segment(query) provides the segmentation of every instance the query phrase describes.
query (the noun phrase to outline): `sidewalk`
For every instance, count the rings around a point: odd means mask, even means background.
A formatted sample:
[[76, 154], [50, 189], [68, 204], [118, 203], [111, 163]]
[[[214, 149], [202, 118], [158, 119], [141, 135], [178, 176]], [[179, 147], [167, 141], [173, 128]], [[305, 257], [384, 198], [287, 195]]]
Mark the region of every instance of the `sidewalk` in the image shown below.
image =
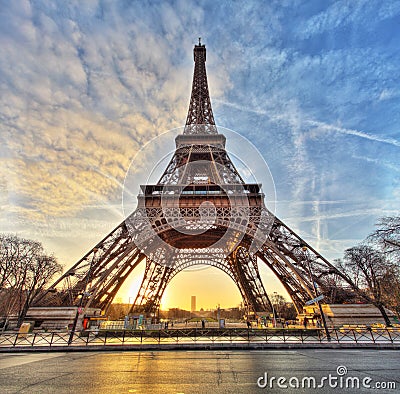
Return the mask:
[[329, 330], [330, 339], [322, 329], [251, 329], [237, 328], [221, 329], [213, 328], [195, 329], [139, 330], [127, 330], [103, 331], [76, 333], [69, 344], [70, 332], [36, 333], [21, 334], [15, 333], [7, 333], [0, 336], [0, 351], [38, 351], [57, 350], [61, 351], [121, 349], [125, 350], [158, 349], [264, 349], [272, 348], [276, 349], [311, 348], [357, 348], [396, 349], [400, 348], [400, 331], [385, 329], [367, 330], [351, 329]]

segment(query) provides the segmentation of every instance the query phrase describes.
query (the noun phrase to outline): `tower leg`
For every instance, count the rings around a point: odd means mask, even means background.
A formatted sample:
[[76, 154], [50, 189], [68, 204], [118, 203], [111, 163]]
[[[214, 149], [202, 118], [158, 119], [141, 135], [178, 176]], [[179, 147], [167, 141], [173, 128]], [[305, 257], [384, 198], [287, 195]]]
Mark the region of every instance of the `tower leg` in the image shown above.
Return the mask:
[[[85, 307], [89, 304], [95, 308], [105, 309], [112, 301], [123, 282], [127, 277], [143, 258], [139, 250], [133, 242], [124, 221], [93, 248], [81, 259], [72, 267], [61, 276], [47, 291], [35, 299], [34, 306], [74, 306], [81, 305]], [[88, 293], [82, 305], [81, 298], [83, 293]]]
[[268, 296], [262, 283], [258, 268], [256, 257], [251, 255], [245, 247], [240, 246], [228, 257], [229, 261], [230, 267], [234, 274], [235, 280], [244, 299], [245, 305], [254, 312], [261, 311], [272, 311], [272, 306]]
[[155, 263], [146, 257], [146, 266], [144, 276], [139, 290], [134, 303], [129, 313], [144, 313], [147, 315], [155, 315], [160, 306], [161, 299], [165, 289], [173, 273], [173, 268]]

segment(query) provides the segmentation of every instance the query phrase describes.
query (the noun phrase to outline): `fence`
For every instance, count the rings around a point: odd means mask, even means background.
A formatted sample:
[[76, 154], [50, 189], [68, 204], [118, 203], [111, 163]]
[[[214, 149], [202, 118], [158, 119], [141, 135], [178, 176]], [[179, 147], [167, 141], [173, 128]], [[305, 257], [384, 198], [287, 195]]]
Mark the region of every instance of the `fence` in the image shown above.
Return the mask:
[[207, 329], [196, 329], [124, 330], [85, 331], [81, 333], [76, 333], [69, 344], [70, 332], [57, 332], [45, 333], [41, 332], [21, 334], [15, 333], [5, 333], [0, 336], [0, 348], [55, 347], [65, 346], [74, 347], [104, 346], [111, 345], [117, 346], [122, 345], [135, 347], [147, 344], [157, 345], [170, 344], [176, 345], [207, 344], [249, 344], [326, 344], [332, 343], [343, 344], [396, 344], [400, 345], [400, 330], [387, 328], [371, 329], [329, 329], [330, 341], [321, 329], [304, 330], [296, 329], [240, 329], [236, 328], [222, 329], [211, 328]]

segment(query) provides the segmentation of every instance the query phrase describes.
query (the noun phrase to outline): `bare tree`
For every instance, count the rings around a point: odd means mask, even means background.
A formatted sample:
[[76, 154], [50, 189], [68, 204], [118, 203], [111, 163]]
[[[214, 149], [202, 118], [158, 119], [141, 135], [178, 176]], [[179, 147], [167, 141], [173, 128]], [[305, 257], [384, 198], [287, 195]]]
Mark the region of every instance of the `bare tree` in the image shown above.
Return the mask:
[[274, 292], [270, 297], [271, 302], [275, 310], [278, 317], [283, 318], [286, 320], [292, 320], [296, 319], [297, 313], [297, 312], [293, 304], [286, 301], [285, 297], [281, 295], [276, 292]]
[[398, 257], [400, 257], [400, 216], [389, 216], [380, 218], [377, 224], [378, 228], [368, 237], [368, 240], [375, 242], [380, 245], [382, 249], [386, 254], [395, 256], [398, 263]]
[[23, 274], [24, 263], [29, 255], [29, 241], [19, 238], [14, 235], [0, 235], [0, 289], [2, 297], [1, 296], [0, 312], [4, 317], [8, 317], [11, 314], [17, 314], [20, 308], [22, 300], [22, 294], [21, 290], [23, 286], [24, 275]]
[[380, 311], [384, 319], [387, 326], [391, 326], [391, 322], [385, 310], [385, 287], [387, 283], [388, 276], [394, 266], [386, 259], [384, 254], [368, 245], [363, 244], [346, 250], [343, 261], [337, 260], [336, 262], [341, 273], [346, 277], [347, 281], [356, 293], [360, 295], [363, 299], [377, 307]]
[[7, 318], [11, 313], [18, 314], [18, 326], [22, 323], [30, 306], [37, 295], [43, 291], [46, 285], [56, 273], [61, 273], [62, 268], [54, 256], [45, 254], [41, 243], [31, 240], [25, 239], [12, 235], [0, 235], [0, 290], [2, 297], [2, 301], [0, 305], [1, 310], [1, 314]]
[[381, 282], [382, 290], [382, 297], [384, 302], [387, 307], [395, 311], [398, 316], [400, 316], [400, 269], [399, 265], [395, 264], [391, 264], [387, 268], [386, 272]]

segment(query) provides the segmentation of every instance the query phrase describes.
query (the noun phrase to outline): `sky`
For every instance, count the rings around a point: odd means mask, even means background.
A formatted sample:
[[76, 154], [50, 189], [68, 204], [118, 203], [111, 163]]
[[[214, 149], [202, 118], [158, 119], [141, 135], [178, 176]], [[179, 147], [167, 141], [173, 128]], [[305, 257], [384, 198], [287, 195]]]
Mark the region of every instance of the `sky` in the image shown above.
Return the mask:
[[[210, 94], [217, 125], [235, 131], [258, 148], [272, 176], [275, 192], [266, 196], [267, 203], [273, 205], [276, 215], [330, 260], [341, 257], [345, 249], [359, 243], [372, 231], [379, 217], [399, 214], [400, 180], [400, 2], [387, 0], [316, 1], [143, 1], [93, 0], [60, 2], [50, 1], [0, 1], [0, 231], [39, 240], [67, 269], [124, 219], [122, 200], [124, 180], [135, 156], [150, 140], [167, 131], [184, 125], [189, 102], [193, 67], [193, 46], [200, 36], [207, 49], [207, 68]], [[162, 301], [163, 308], [180, 306], [190, 309], [190, 295], [197, 295], [197, 307], [234, 306], [240, 303], [239, 292], [229, 277], [214, 268], [179, 273], [171, 282]], [[142, 266], [122, 289], [117, 299], [131, 302], [141, 277]], [[261, 267], [265, 287], [270, 292], [283, 290], [265, 267]]]

